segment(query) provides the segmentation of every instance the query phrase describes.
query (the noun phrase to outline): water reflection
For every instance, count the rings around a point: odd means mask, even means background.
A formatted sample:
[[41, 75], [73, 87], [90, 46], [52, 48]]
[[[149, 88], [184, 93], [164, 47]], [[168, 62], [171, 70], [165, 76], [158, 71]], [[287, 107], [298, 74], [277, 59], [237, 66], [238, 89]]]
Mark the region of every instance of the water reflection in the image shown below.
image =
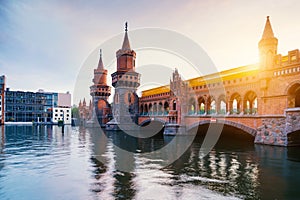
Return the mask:
[[[121, 132], [109, 133], [104, 133], [96, 129], [74, 128], [66, 126], [63, 135], [61, 127], [53, 126], [1, 126], [0, 133], [0, 199], [31, 199], [33, 196], [38, 199], [176, 199], [292, 199], [300, 196], [300, 191], [296, 188], [300, 183], [300, 164], [299, 147], [286, 148], [260, 145], [255, 145], [245, 139], [228, 137], [221, 137], [218, 143], [208, 155], [202, 158], [201, 144], [204, 139], [200, 136], [195, 138], [191, 146], [178, 159], [165, 167], [166, 162], [160, 158], [180, 152], [185, 136], [177, 140], [172, 137], [155, 137], [143, 140], [128, 137]], [[172, 148], [159, 153], [149, 154], [152, 150], [158, 150], [167, 144], [172, 144]], [[130, 149], [130, 153], [124, 153], [124, 149]], [[125, 173], [120, 169], [126, 169]]]

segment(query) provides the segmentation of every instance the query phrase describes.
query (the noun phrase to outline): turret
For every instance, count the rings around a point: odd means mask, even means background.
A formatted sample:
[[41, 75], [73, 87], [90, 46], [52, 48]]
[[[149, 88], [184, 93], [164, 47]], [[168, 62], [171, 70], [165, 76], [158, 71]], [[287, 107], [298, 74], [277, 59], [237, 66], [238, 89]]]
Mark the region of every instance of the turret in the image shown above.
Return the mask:
[[278, 40], [274, 35], [271, 25], [270, 20], [268, 15], [267, 18], [263, 33], [262, 37], [258, 44], [260, 57], [260, 67], [265, 70], [267, 69], [271, 69], [274, 63], [274, 58], [277, 54], [277, 50]]

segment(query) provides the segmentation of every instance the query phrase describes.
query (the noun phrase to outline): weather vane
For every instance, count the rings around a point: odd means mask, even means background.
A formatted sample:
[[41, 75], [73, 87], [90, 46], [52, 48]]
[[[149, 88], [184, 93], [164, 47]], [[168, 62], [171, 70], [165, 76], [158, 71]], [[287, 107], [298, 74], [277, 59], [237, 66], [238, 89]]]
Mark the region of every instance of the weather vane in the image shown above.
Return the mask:
[[100, 58], [102, 55], [102, 49], [100, 49]]
[[128, 30], [128, 24], [129, 23], [125, 22], [125, 29], [126, 33]]

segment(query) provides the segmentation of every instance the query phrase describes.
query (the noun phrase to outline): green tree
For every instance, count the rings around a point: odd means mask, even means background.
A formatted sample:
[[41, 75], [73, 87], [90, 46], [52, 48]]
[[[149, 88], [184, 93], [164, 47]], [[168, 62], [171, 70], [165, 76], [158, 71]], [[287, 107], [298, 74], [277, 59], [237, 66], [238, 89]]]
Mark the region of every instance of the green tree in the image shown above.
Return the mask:
[[75, 105], [74, 104], [71, 110], [71, 114], [72, 118], [79, 118], [79, 110], [77, 106]]

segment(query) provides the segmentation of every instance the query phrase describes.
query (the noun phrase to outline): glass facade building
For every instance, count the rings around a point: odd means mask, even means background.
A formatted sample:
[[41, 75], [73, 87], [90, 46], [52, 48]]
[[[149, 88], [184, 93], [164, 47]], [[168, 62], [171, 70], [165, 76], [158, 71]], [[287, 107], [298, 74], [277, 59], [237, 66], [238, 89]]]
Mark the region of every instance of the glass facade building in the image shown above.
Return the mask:
[[5, 95], [5, 122], [46, 122], [51, 123], [53, 116], [53, 107], [57, 107], [58, 97], [58, 93], [50, 93], [41, 91], [37, 92], [12, 91], [6, 88]]

